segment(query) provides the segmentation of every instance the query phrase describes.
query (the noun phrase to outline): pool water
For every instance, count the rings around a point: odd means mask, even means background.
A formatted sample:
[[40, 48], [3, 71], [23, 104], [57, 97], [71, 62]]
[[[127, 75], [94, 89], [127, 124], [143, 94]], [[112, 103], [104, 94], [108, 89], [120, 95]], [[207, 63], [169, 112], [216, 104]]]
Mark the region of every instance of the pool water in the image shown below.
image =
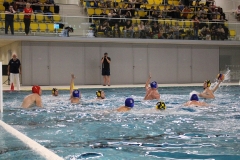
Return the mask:
[[0, 159], [3, 160], [16, 159], [23, 160], [32, 160], [34, 156], [34, 159], [36, 160], [44, 160], [44, 158], [39, 155], [32, 150], [24, 143], [18, 139], [7, 132], [0, 126]]
[[[201, 92], [203, 87], [174, 87], [158, 88], [162, 99], [166, 104], [168, 108], [164, 111], [158, 111], [153, 108], [158, 101], [142, 101], [146, 90], [143, 88], [132, 88], [104, 89], [106, 96], [106, 100], [100, 101], [94, 101], [96, 89], [82, 89], [82, 103], [77, 105], [73, 105], [69, 103], [69, 91], [59, 91], [60, 97], [52, 97], [50, 91], [43, 91], [42, 97], [45, 108], [39, 108], [23, 109], [19, 107], [23, 98], [31, 92], [4, 92], [4, 112], [3, 121], [9, 124], [39, 143], [65, 159], [69, 160], [94, 158], [99, 159], [134, 159], [138, 160], [153, 159], [202, 159], [233, 160], [240, 159], [240, 97], [239, 86], [221, 86], [215, 94], [216, 98], [213, 100], [206, 100], [212, 106], [206, 107], [186, 107], [182, 104], [189, 100], [189, 93], [194, 90]], [[135, 101], [135, 107], [129, 112], [123, 113], [119, 113], [114, 110], [123, 104], [126, 97], [132, 97]]]

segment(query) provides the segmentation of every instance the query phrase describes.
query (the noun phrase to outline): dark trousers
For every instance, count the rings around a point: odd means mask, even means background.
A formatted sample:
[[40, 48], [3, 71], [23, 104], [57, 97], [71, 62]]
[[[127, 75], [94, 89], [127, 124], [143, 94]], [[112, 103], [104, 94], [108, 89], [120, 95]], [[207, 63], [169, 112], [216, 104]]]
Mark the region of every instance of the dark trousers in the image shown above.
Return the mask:
[[26, 19], [25, 17], [24, 21], [25, 27], [25, 33], [28, 35], [30, 28], [30, 19]]
[[8, 34], [8, 29], [10, 25], [11, 34], [13, 35], [14, 33], [13, 20], [5, 20], [5, 34]]

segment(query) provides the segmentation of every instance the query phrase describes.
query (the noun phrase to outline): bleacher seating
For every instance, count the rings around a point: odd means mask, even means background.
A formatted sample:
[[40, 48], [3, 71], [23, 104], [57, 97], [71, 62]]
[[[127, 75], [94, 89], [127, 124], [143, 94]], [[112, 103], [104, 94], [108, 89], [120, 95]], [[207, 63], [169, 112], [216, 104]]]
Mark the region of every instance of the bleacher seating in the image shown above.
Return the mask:
[[[54, 29], [54, 23], [61, 23], [62, 21], [61, 15], [54, 13], [54, 6], [50, 6], [50, 11], [54, 14], [52, 15], [44, 15], [44, 13], [35, 13], [31, 15], [30, 33], [35, 33], [33, 34], [40, 33], [58, 33], [62, 31], [62, 29], [57, 29], [59, 30]], [[24, 14], [21, 12], [16, 12], [18, 13], [14, 14], [14, 32], [17, 33], [24, 33], [24, 22], [23, 24]], [[5, 32], [5, 8], [3, 5], [4, 0], [1, 0], [0, 1], [0, 32]], [[14, 0], [5, 0], [5, 1], [10, 3]], [[44, 3], [47, 0], [40, 0], [40, 2]], [[43, 6], [41, 6], [41, 7], [43, 11]], [[50, 18], [47, 17], [49, 16]], [[9, 30], [10, 32], [10, 27]]]
[[[178, 22], [179, 28], [183, 31], [182, 35], [187, 35], [183, 32], [193, 30], [194, 22], [193, 17], [197, 14], [201, 7], [195, 2], [197, 1], [193, 1], [191, 6], [190, 7], [192, 11], [188, 14], [187, 19], [181, 19], [170, 17], [158, 18], [158, 20], [154, 19], [149, 15], [150, 11], [155, 10], [159, 7], [162, 11], [165, 7], [162, 3], [162, 0], [148, 0], [147, 3], [143, 3], [140, 5], [140, 9], [135, 9], [135, 13], [133, 17], [132, 18], [133, 29], [137, 35], [138, 30], [137, 26], [139, 25], [141, 20], [148, 20], [152, 26], [154, 20], [163, 25], [165, 25], [166, 23], [170, 24], [171, 27], [175, 25], [176, 22]], [[86, 12], [90, 18], [90, 22], [94, 22], [97, 26], [100, 25], [97, 17], [101, 17], [99, 16], [103, 12], [100, 10], [105, 9], [107, 15], [111, 9], [119, 10], [123, 6], [127, 7], [127, 5], [132, 2], [127, 2], [120, 0], [112, 0], [108, 1], [106, 0], [102, 1], [98, 1], [98, 6], [101, 6], [101, 3], [104, 3], [109, 2], [111, 7], [109, 8], [94, 7], [94, 5], [93, 1], [85, 0], [81, 0], [82, 3], [84, 8], [86, 8]], [[169, 0], [168, 3], [170, 4], [166, 6], [167, 9], [171, 8], [170, 7], [170, 5], [177, 6], [179, 5], [179, 0]], [[221, 24], [226, 27], [228, 27], [228, 22], [223, 22], [213, 19], [216, 24]], [[204, 1], [200, 1], [199, 5], [205, 6], [204, 9], [207, 12], [209, 8], [206, 6], [206, 2]], [[220, 19], [220, 13], [214, 13], [217, 17], [217, 19]], [[120, 29], [122, 33], [123, 30], [123, 24], [120, 24]], [[199, 22], [201, 23], [206, 23], [211, 28], [211, 24], [207, 22]], [[182, 16], [183, 13], [179, 14]]]

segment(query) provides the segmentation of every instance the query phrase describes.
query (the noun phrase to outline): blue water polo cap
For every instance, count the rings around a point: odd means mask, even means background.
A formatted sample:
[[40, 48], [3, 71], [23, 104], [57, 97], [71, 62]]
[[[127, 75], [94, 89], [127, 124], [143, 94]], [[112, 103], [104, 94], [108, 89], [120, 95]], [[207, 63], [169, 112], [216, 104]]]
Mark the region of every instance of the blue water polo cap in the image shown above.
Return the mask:
[[131, 98], [127, 98], [125, 101], [125, 106], [130, 107], [132, 108], [134, 105], [134, 100]]
[[74, 98], [79, 98], [80, 96], [80, 91], [78, 90], [73, 90], [72, 95]]
[[150, 83], [151, 88], [157, 88], [157, 86], [158, 86], [156, 81], [154, 81]]
[[190, 97], [190, 101], [196, 100], [194, 101], [199, 101], [199, 99], [197, 95], [198, 94], [192, 94], [191, 99]]

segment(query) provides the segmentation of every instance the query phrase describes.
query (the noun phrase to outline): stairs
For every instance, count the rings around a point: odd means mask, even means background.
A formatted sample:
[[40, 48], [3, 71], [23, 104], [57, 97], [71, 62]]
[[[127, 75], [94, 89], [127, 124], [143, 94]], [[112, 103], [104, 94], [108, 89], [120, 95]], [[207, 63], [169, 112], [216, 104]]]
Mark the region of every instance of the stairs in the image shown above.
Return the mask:
[[84, 13], [84, 11], [82, 7], [78, 5], [70, 4], [58, 4], [60, 7], [60, 14], [62, 18], [62, 22], [65, 24], [65, 28], [66, 26], [70, 26], [73, 27], [74, 31], [73, 33], [70, 33], [70, 36], [86, 36], [86, 30], [88, 30], [89, 26], [88, 19]]

